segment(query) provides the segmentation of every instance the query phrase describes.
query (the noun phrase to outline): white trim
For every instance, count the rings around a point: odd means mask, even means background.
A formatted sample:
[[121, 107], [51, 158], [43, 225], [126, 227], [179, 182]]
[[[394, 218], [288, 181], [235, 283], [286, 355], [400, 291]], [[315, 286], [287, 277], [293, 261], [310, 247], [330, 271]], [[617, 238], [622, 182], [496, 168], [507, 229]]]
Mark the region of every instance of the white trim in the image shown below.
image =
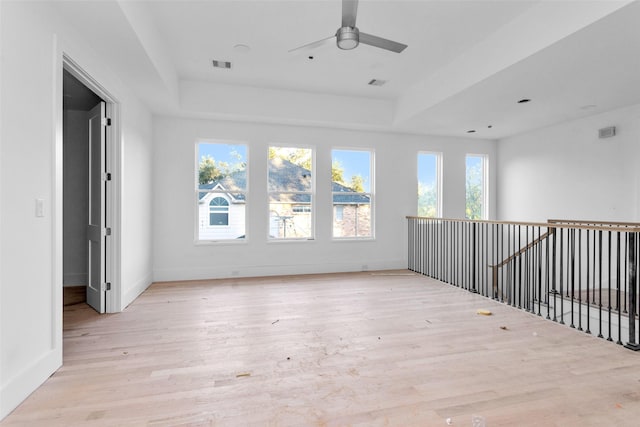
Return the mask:
[[[62, 364], [62, 345], [58, 347], [50, 350], [42, 355], [38, 360], [24, 368], [21, 372], [16, 373], [13, 377], [7, 380], [0, 390], [0, 421], [19, 405], [32, 393], [46, 381]], [[60, 303], [60, 313], [62, 310], [62, 303]]]
[[[373, 261], [369, 259], [334, 263], [282, 264], [264, 265], [256, 266], [252, 265], [222, 266], [210, 266], [182, 268], [154, 269], [154, 278], [155, 282], [173, 281], [220, 279], [247, 277], [260, 277], [305, 274], [314, 274], [389, 270], [406, 269], [406, 258]], [[292, 244], [299, 243], [299, 240], [281, 240], [268, 243], [273, 245]], [[344, 242], [354, 242], [363, 243], [363, 240], [348, 240]]]
[[141, 279], [137, 281], [133, 285], [128, 287], [127, 292], [123, 295], [122, 302], [122, 311], [130, 304], [149, 287], [149, 284], [153, 282], [153, 278], [151, 272]]
[[[57, 54], [61, 59], [61, 66], [56, 68], [55, 73], [62, 82], [63, 69], [66, 70], [106, 102], [106, 112], [111, 121], [111, 125], [107, 129], [107, 162], [112, 178], [108, 183], [107, 200], [107, 227], [111, 228], [111, 239], [107, 239], [105, 272], [107, 281], [111, 283], [111, 291], [106, 294], [106, 313], [112, 313], [119, 312], [123, 309], [121, 283], [121, 207], [122, 181], [121, 177], [122, 153], [122, 144], [120, 118], [120, 106], [116, 98], [105, 88], [64, 52], [57, 50]], [[62, 270], [61, 257], [62, 251], [61, 222], [60, 218], [60, 236], [56, 235], [54, 252], [60, 252], [60, 273]], [[56, 148], [62, 152], [62, 101], [55, 107], [61, 111], [58, 126], [60, 130], [60, 141], [56, 143]], [[60, 197], [60, 205], [62, 192], [61, 188], [54, 193], [56, 198]], [[61, 163], [59, 169], [62, 174]], [[60, 174], [60, 184], [62, 183]]]

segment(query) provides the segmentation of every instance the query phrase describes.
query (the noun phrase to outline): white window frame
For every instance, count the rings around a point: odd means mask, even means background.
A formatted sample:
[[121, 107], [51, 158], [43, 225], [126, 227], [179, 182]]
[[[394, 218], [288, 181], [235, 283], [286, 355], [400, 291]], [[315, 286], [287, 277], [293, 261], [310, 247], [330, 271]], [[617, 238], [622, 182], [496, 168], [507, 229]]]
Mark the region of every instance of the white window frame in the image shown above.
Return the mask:
[[[334, 151], [351, 151], [368, 152], [370, 155], [369, 173], [370, 185], [370, 191], [361, 193], [357, 192], [335, 192], [331, 191], [331, 223], [332, 241], [356, 241], [375, 240], [375, 153], [375, 149], [363, 147], [332, 147], [330, 153], [331, 167], [333, 167], [333, 155]], [[369, 196], [370, 216], [370, 235], [364, 236], [335, 236], [333, 233], [334, 225], [336, 220], [335, 215], [334, 202], [333, 202], [335, 194], [346, 195], [352, 194], [355, 195], [365, 195]], [[330, 188], [333, 189], [333, 181], [330, 181]], [[332, 177], [331, 172], [329, 177]]]
[[[436, 171], [435, 175], [436, 183], [436, 217], [442, 218], [442, 205], [443, 207], [442, 198], [442, 180], [443, 172], [442, 168], [443, 164], [443, 152], [423, 151], [418, 151], [416, 158], [416, 162], [417, 168], [416, 172], [417, 183], [419, 183], [419, 155], [431, 155], [435, 156], [436, 160]], [[419, 204], [416, 205], [417, 211], [419, 207]]]
[[468, 153], [465, 156], [465, 180], [464, 178], [465, 186], [465, 219], [466, 217], [466, 179], [467, 169], [466, 165], [468, 157], [477, 157], [481, 158], [481, 165], [482, 173], [481, 171], [482, 183], [482, 194], [481, 201], [482, 199], [481, 216], [480, 220], [487, 220], [489, 215], [489, 158], [488, 154]]
[[[268, 214], [267, 218], [268, 222], [267, 229], [267, 242], [271, 243], [294, 242], [307, 242], [315, 240], [316, 232], [316, 171], [316, 150], [315, 146], [304, 144], [292, 144], [270, 143], [267, 148], [268, 150], [272, 148], [304, 149], [311, 151], [311, 191], [270, 191], [269, 186], [269, 156], [267, 155], [266, 185]], [[275, 237], [271, 235], [271, 215], [270, 202], [272, 194], [308, 194], [310, 197], [310, 211], [304, 214], [310, 215], [310, 236], [306, 237]], [[294, 206], [300, 203], [292, 203], [292, 211]]]
[[[249, 186], [250, 180], [249, 176], [250, 154], [250, 148], [248, 142], [237, 140], [229, 140], [205, 138], [198, 138], [194, 144], [194, 175], [193, 179], [195, 189], [194, 212], [193, 216], [194, 220], [194, 245], [245, 244], [249, 241], [249, 223], [248, 219], [249, 207]], [[214, 190], [204, 191], [199, 188], [199, 144], [213, 144], [241, 146], [245, 147], [245, 159], [246, 165], [245, 169], [246, 179], [246, 185], [243, 191], [232, 190], [233, 194], [244, 194], [245, 223], [244, 230], [245, 234], [243, 239], [234, 238], [222, 239], [200, 239], [200, 193], [205, 192], [213, 194], [217, 194], [226, 199], [226, 195], [229, 191]], [[227, 227], [230, 225], [210, 225], [209, 214], [209, 208], [207, 202], [207, 228]], [[229, 215], [231, 211], [231, 201], [229, 207]]]

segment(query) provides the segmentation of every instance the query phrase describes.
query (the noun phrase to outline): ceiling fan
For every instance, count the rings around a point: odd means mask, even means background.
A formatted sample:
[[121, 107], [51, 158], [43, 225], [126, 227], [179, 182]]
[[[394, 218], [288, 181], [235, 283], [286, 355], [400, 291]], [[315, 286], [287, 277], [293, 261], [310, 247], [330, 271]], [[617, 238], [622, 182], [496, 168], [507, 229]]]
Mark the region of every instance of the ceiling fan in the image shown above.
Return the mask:
[[362, 32], [356, 26], [356, 17], [358, 4], [358, 0], [342, 0], [342, 24], [333, 36], [289, 50], [289, 52], [305, 49], [312, 49], [320, 46], [335, 38], [338, 48], [345, 50], [350, 50], [355, 48], [361, 43], [399, 53], [405, 49], [407, 45]]

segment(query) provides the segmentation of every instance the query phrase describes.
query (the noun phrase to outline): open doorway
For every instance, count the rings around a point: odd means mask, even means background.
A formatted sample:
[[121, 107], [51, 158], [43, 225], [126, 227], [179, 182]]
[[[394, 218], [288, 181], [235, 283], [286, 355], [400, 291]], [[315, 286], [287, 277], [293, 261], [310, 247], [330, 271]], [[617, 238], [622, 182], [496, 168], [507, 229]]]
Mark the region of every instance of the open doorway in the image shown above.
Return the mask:
[[65, 61], [63, 69], [62, 154], [62, 268], [63, 300], [65, 306], [82, 303], [86, 303], [99, 313], [119, 311], [113, 298], [109, 294], [117, 284], [113, 281], [114, 255], [113, 235], [114, 215], [113, 171], [115, 164], [113, 125], [107, 113], [114, 111], [114, 104], [73, 62]]

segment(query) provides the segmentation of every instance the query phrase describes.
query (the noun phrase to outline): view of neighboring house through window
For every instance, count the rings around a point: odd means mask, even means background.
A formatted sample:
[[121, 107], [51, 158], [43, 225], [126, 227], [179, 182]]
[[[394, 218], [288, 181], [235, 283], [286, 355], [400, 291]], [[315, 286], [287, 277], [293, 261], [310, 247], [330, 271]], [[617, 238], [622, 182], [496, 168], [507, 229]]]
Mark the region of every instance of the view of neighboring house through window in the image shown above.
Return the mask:
[[486, 184], [487, 169], [486, 165], [487, 161], [486, 156], [482, 155], [466, 155], [466, 218], [472, 220], [487, 219], [487, 182]]
[[197, 228], [196, 235], [198, 241], [215, 241], [245, 239], [246, 235], [245, 221], [246, 215], [247, 183], [247, 149], [245, 145], [222, 142], [198, 142], [196, 146], [197, 166], [196, 189], [197, 211]]
[[297, 147], [279, 147], [273, 146], [269, 148], [268, 181], [269, 207], [269, 239], [314, 239], [313, 202], [314, 198], [313, 167], [313, 150], [309, 148]]
[[374, 236], [373, 229], [373, 152], [366, 150], [345, 150], [337, 149], [332, 151], [332, 187], [333, 209], [333, 238], [370, 238]]
[[441, 155], [438, 153], [418, 153], [417, 159], [418, 179], [418, 216], [425, 217], [437, 217], [441, 216], [440, 203], [440, 173]]

